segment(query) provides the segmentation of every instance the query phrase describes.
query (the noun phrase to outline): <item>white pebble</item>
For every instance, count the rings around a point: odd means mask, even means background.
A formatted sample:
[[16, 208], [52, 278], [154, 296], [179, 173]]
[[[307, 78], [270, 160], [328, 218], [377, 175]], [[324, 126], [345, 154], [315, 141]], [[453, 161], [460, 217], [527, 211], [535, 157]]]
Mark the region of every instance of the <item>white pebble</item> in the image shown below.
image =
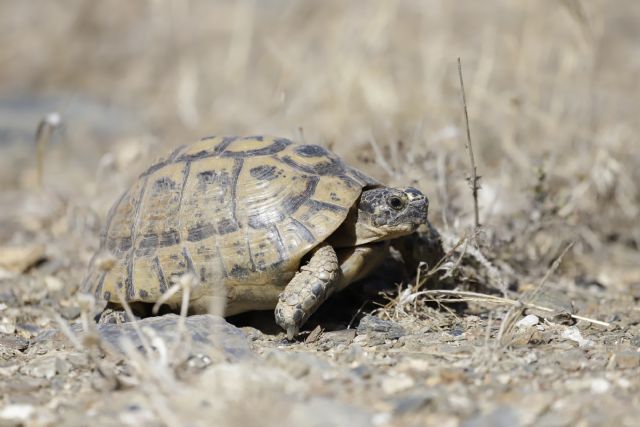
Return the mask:
[[582, 336], [580, 331], [576, 326], [566, 327], [561, 336], [563, 338], [568, 339], [577, 343], [582, 348], [586, 348], [590, 347], [594, 344], [592, 340], [586, 339]]
[[34, 408], [32, 405], [24, 404], [11, 404], [6, 406], [0, 410], [0, 419], [22, 421], [26, 420], [30, 417], [34, 410]]
[[530, 314], [529, 314], [517, 322], [515, 326], [518, 328], [522, 328], [523, 329], [531, 327], [536, 325], [539, 323], [539, 319], [536, 315]]
[[609, 390], [610, 386], [610, 384], [607, 380], [600, 378], [596, 379], [591, 380], [591, 391], [594, 393], [600, 394], [605, 393]]

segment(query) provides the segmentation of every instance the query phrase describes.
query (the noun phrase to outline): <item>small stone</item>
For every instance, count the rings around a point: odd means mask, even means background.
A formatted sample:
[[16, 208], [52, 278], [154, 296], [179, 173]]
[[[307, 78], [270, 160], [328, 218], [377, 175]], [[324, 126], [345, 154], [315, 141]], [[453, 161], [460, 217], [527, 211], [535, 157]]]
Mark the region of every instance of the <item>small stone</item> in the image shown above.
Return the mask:
[[387, 412], [381, 412], [374, 414], [371, 420], [372, 424], [375, 426], [385, 426], [389, 424], [392, 418], [392, 414]]
[[199, 371], [211, 365], [212, 361], [208, 356], [201, 354], [197, 354], [189, 357], [187, 361], [187, 365], [189, 369]]
[[351, 369], [351, 373], [363, 379], [368, 379], [372, 377], [374, 373], [374, 369], [371, 366], [363, 364], [360, 364]]
[[458, 337], [462, 336], [464, 333], [464, 329], [460, 326], [454, 326], [450, 332], [449, 330], [449, 333], [451, 336]]
[[628, 369], [637, 368], [640, 364], [640, 353], [633, 351], [627, 350], [629, 351], [621, 351], [615, 354], [615, 358], [616, 366], [620, 369]]
[[272, 366], [279, 368], [293, 376], [295, 378], [301, 378], [314, 372], [319, 373], [329, 370], [330, 367], [327, 363], [310, 353], [300, 352], [289, 352], [277, 350], [269, 351], [265, 356], [265, 360]]
[[289, 413], [284, 420], [279, 419], [275, 425], [320, 427], [326, 426], [371, 427], [374, 414], [369, 412], [364, 408], [353, 406], [335, 399], [330, 399], [323, 397], [312, 397], [307, 402], [289, 407], [287, 411]]
[[536, 325], [539, 323], [539, 319], [536, 315], [530, 314], [529, 314], [517, 322], [515, 326], [518, 328], [528, 328]]
[[20, 246], [10, 246], [0, 247], [0, 267], [11, 272], [16, 272], [21, 273], [25, 271], [35, 264], [45, 256], [45, 249], [43, 245], [35, 244], [36, 245]]
[[561, 336], [563, 338], [573, 341], [577, 343], [579, 347], [584, 348], [591, 348], [594, 344], [592, 340], [586, 339], [582, 336], [580, 331], [576, 326], [566, 327]]
[[322, 333], [322, 329], [320, 325], [317, 326], [311, 331], [305, 340], [306, 345], [307, 344], [312, 343], [318, 340]]
[[408, 370], [415, 372], [426, 372], [434, 367], [431, 362], [427, 360], [415, 358], [411, 358], [406, 360], [405, 365]]
[[68, 374], [71, 370], [73, 365], [66, 360], [62, 358], [56, 357], [55, 360], [55, 365], [56, 373], [59, 374]]
[[395, 376], [389, 376], [383, 379], [381, 385], [382, 389], [385, 394], [392, 394], [400, 392], [408, 389], [414, 386], [415, 382], [410, 376], [403, 374]]
[[56, 374], [57, 370], [56, 365], [56, 357], [49, 356], [32, 360], [20, 370], [23, 374], [31, 376], [37, 378], [44, 378], [49, 379], [53, 378]]
[[518, 347], [529, 346], [533, 339], [536, 330], [529, 327], [519, 328], [519, 330], [513, 334], [509, 342], [510, 346]]
[[404, 328], [395, 322], [388, 320], [384, 320], [374, 316], [368, 315], [362, 318], [357, 328], [357, 333], [360, 335], [370, 334], [371, 333], [384, 335], [383, 336], [388, 339], [397, 339], [407, 334], [404, 329]]
[[364, 354], [363, 347], [356, 343], [352, 343], [349, 347], [342, 355], [344, 361], [351, 363], [352, 362], [356, 362], [362, 359]]
[[556, 363], [563, 369], [569, 371], [577, 371], [583, 369], [587, 366], [587, 359], [585, 355], [584, 350], [574, 348], [569, 350], [558, 352], [552, 358], [556, 359]]
[[64, 288], [64, 283], [59, 279], [53, 276], [46, 276], [44, 279], [45, 284], [49, 292], [54, 293], [62, 291]]
[[28, 341], [20, 337], [13, 335], [4, 334], [0, 334], [0, 347], [6, 347], [15, 350], [22, 351], [26, 349], [29, 345]]
[[73, 320], [79, 317], [81, 312], [80, 308], [77, 306], [70, 306], [66, 307], [61, 307], [59, 311], [60, 311], [60, 314], [64, 319], [69, 320]]
[[34, 411], [34, 406], [27, 404], [10, 404], [0, 409], [0, 419], [10, 421], [25, 421], [32, 415]]
[[[11, 306], [16, 304], [16, 299], [14, 293], [10, 290], [1, 290], [0, 293], [0, 303], [1, 303], [7, 306]], [[0, 271], [0, 279], [2, 279], [1, 272], [1, 268]]]
[[394, 402], [394, 407], [393, 412], [396, 414], [401, 414], [405, 413], [419, 410], [425, 406], [436, 398], [434, 392], [427, 390], [422, 390], [419, 392], [412, 393], [406, 396], [402, 396]]
[[[537, 290], [528, 302], [533, 305], [525, 309], [525, 314], [534, 314], [541, 318], [552, 320], [557, 320], [553, 323], [558, 323], [561, 321], [572, 321], [571, 315], [575, 312], [571, 299], [566, 293], [559, 290], [545, 287]], [[532, 307], [536, 305], [544, 307], [554, 310], [550, 312], [545, 310], [542, 310]]]
[[17, 323], [16, 326], [16, 332], [21, 336], [27, 339], [30, 339], [36, 336], [41, 332], [41, 328], [35, 324], [27, 323]]
[[21, 394], [31, 394], [36, 391], [45, 387], [50, 387], [50, 380], [42, 378], [38, 378], [18, 373], [17, 373], [7, 380], [3, 381], [4, 391], [9, 393], [9, 395], [14, 394], [16, 395]]
[[592, 392], [598, 394], [602, 394], [607, 392], [610, 388], [610, 383], [606, 380], [602, 378], [592, 379], [590, 387]]
[[469, 419], [462, 423], [462, 427], [508, 427], [521, 425], [518, 420], [518, 413], [513, 408], [506, 406], [499, 406], [491, 412], [487, 414]]
[[2, 318], [1, 320], [0, 318], [0, 333], [5, 334], [11, 335], [12, 334], [16, 331], [16, 326], [15, 321], [11, 320], [13, 319]]
[[76, 368], [80, 368], [87, 367], [90, 361], [89, 357], [86, 353], [74, 352], [70, 352], [66, 354], [66, 361], [67, 361]]
[[525, 363], [528, 364], [532, 364], [538, 361], [538, 357], [536, 353], [532, 351], [528, 353], [527, 352], [524, 356], [523, 355], [521, 360]]
[[326, 350], [330, 348], [334, 348], [341, 344], [345, 345], [349, 345], [354, 339], [356, 335], [356, 330], [352, 329], [344, 329], [342, 330], [325, 332], [320, 336], [318, 340], [318, 344], [320, 348]]
[[440, 370], [439, 374], [439, 378], [440, 382], [445, 383], [449, 383], [460, 382], [464, 381], [467, 375], [464, 369], [451, 367], [445, 367]]
[[256, 341], [260, 340], [265, 339], [265, 334], [261, 331], [251, 326], [244, 326], [239, 328], [246, 336], [250, 341]]
[[19, 370], [20, 366], [19, 364], [0, 364], [0, 376], [5, 376], [5, 377], [14, 375], [18, 370]]

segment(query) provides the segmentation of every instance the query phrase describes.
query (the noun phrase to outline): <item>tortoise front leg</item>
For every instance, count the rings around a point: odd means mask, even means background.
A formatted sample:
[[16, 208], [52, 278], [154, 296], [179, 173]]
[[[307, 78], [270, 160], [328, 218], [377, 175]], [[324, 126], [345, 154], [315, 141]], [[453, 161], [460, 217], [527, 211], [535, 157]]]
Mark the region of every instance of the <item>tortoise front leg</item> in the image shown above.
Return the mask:
[[329, 245], [325, 244], [318, 247], [313, 254], [307, 265], [301, 267], [299, 272], [293, 277], [280, 295], [275, 311], [276, 323], [287, 331], [287, 339], [291, 340], [298, 332], [300, 328], [333, 291], [340, 275], [338, 260], [335, 250]]
[[280, 296], [275, 311], [276, 323], [287, 331], [287, 337], [290, 341], [298, 332], [300, 328], [327, 298], [333, 293], [342, 289], [351, 283], [365, 276], [375, 268], [384, 259], [388, 245], [384, 243], [376, 243], [345, 249], [341, 249], [339, 258], [333, 247], [327, 244], [319, 246], [313, 254], [307, 265], [303, 266], [300, 270], [287, 285]]

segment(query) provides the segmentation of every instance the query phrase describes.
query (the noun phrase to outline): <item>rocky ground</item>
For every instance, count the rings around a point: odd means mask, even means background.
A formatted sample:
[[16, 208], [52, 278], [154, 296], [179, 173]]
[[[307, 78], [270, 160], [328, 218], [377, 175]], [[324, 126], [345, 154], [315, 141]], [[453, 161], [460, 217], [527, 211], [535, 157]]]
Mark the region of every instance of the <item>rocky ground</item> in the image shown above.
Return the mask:
[[[1, 425], [88, 425], [123, 425], [327, 425], [564, 426], [635, 425], [638, 419], [640, 358], [640, 314], [635, 293], [614, 294], [595, 281], [558, 282], [552, 287], [540, 282], [528, 290], [525, 285], [505, 293], [468, 291], [457, 282], [465, 277], [455, 269], [482, 270], [460, 246], [451, 248], [444, 263], [456, 279], [453, 291], [451, 279], [432, 280], [420, 290], [406, 282], [400, 290], [386, 286], [384, 299], [376, 295], [388, 277], [374, 277], [333, 298], [313, 319], [296, 342], [288, 342], [273, 322], [272, 312], [234, 317], [230, 323], [214, 315], [191, 316], [184, 319], [174, 313], [133, 323], [96, 325], [91, 316], [93, 300], [76, 294], [83, 263], [76, 258], [81, 245], [54, 239], [58, 232], [72, 240], [86, 233], [91, 220], [78, 221], [77, 211], [56, 210], [46, 219], [44, 207], [15, 216], [2, 222], [22, 243], [1, 247], [0, 312], [0, 388], [3, 398], [0, 419]], [[30, 196], [34, 205], [50, 199], [42, 193]], [[35, 225], [44, 226], [37, 234], [28, 231]]]

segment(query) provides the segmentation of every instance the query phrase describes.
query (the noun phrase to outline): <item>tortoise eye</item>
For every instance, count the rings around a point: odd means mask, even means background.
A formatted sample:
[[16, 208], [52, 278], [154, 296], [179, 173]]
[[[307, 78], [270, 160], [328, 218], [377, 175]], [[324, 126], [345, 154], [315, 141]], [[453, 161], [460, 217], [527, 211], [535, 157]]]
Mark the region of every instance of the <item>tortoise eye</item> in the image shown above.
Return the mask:
[[402, 199], [398, 197], [394, 196], [392, 196], [387, 199], [387, 204], [392, 208], [396, 210], [400, 210], [404, 207], [404, 203]]

